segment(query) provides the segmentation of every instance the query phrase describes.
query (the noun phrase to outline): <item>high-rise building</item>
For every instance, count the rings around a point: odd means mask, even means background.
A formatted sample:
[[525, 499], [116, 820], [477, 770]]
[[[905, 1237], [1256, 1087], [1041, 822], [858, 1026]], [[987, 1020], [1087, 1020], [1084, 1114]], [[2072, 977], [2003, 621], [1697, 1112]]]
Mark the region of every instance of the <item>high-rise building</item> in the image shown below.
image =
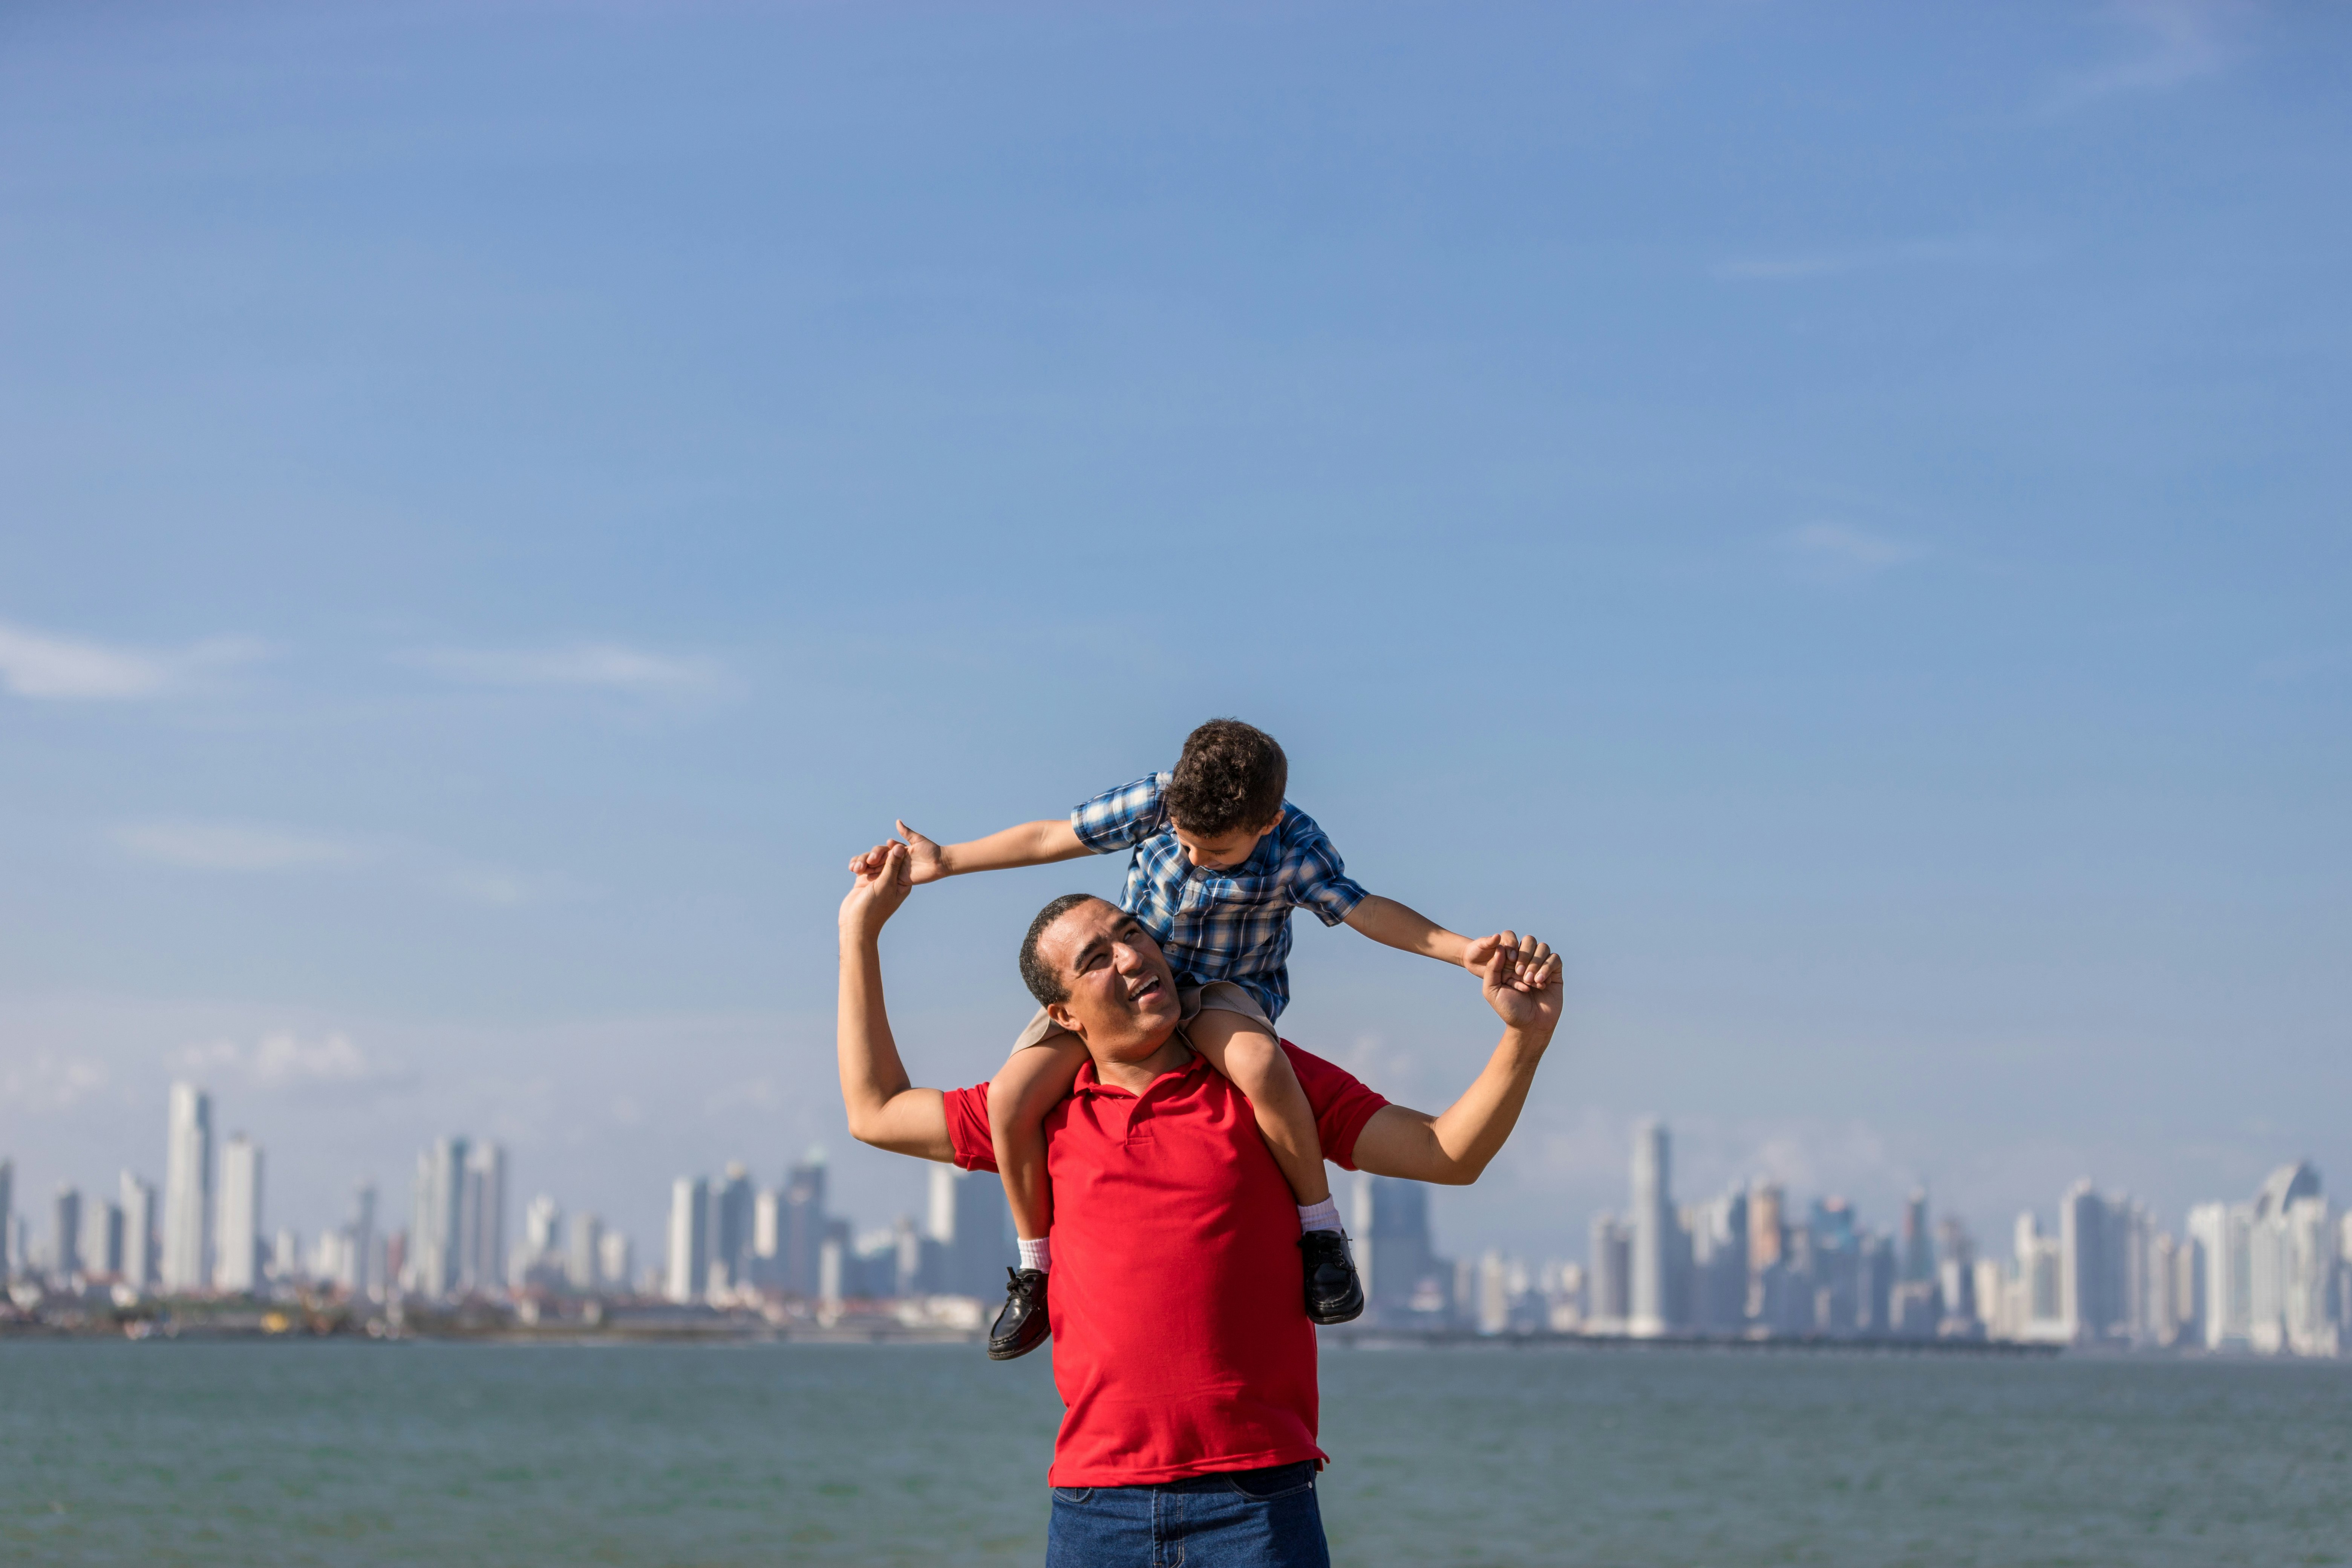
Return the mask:
[[83, 1271], [81, 1247], [82, 1207], [80, 1192], [69, 1184], [61, 1184], [54, 1195], [49, 1258], [50, 1271], [60, 1285]]
[[763, 1286], [782, 1284], [782, 1255], [785, 1234], [784, 1199], [782, 1191], [762, 1186], [754, 1196], [751, 1270], [755, 1280]]
[[259, 1289], [263, 1202], [261, 1150], [245, 1134], [234, 1134], [223, 1147], [215, 1234], [216, 1249], [214, 1279], [215, 1289], [229, 1293], [252, 1293]]
[[122, 1282], [132, 1290], [144, 1293], [155, 1289], [158, 1245], [156, 1231], [157, 1194], [153, 1186], [126, 1170], [120, 1176], [121, 1203], [123, 1217], [123, 1239]]
[[935, 1164], [931, 1170], [927, 1218], [919, 1244], [919, 1255], [935, 1260], [929, 1268], [917, 1267], [921, 1288], [940, 1294], [989, 1298], [1001, 1292], [1014, 1255], [1004, 1239], [1008, 1224], [1002, 1184], [993, 1173], [964, 1171]]
[[1646, 1119], [1635, 1124], [1631, 1165], [1631, 1296], [1627, 1331], [1634, 1336], [1654, 1337], [1669, 1332], [1675, 1326], [1671, 1283], [1676, 1230], [1670, 1190], [1670, 1144], [1666, 1130], [1657, 1119]]
[[1928, 1196], [1924, 1188], [1914, 1188], [1906, 1199], [1901, 1223], [1899, 1268], [1902, 1282], [1931, 1282], [1936, 1272], [1929, 1225]]
[[574, 1215], [571, 1223], [565, 1270], [566, 1282], [576, 1291], [586, 1295], [596, 1292], [604, 1282], [600, 1276], [600, 1249], [603, 1235], [601, 1221], [593, 1214], [582, 1213]]
[[727, 1289], [747, 1283], [751, 1279], [753, 1258], [754, 1194], [747, 1168], [740, 1163], [729, 1163], [710, 1197], [711, 1274], [713, 1283]]
[[162, 1282], [166, 1292], [185, 1293], [205, 1289], [210, 1281], [214, 1210], [211, 1104], [209, 1095], [191, 1083], [179, 1082], [171, 1087], [163, 1225]]
[[625, 1294], [635, 1289], [633, 1248], [627, 1235], [615, 1229], [605, 1229], [598, 1244], [599, 1272], [604, 1289]]
[[1759, 1273], [1782, 1261], [1786, 1242], [1783, 1189], [1776, 1183], [1763, 1182], [1753, 1184], [1749, 1190], [1748, 1210], [1749, 1231], [1748, 1250], [1750, 1271]]
[[472, 1147], [465, 1163], [459, 1215], [458, 1256], [458, 1286], [465, 1291], [494, 1291], [506, 1276], [507, 1156], [502, 1145], [487, 1142]]
[[13, 1161], [0, 1158], [0, 1288], [5, 1286], [23, 1261], [15, 1255], [13, 1232], [13, 1191], [14, 1173]]
[[93, 1195], [84, 1204], [81, 1219], [82, 1234], [80, 1256], [83, 1273], [120, 1281], [124, 1269], [124, 1211], [118, 1203]]
[[2204, 1269], [2204, 1342], [2210, 1349], [2243, 1349], [2251, 1347], [2252, 1317], [2252, 1239], [2254, 1213], [2252, 1205], [2211, 1203], [2192, 1207], [2188, 1217], [2187, 1231], [2202, 1256]]
[[1587, 1331], [1600, 1333], [1624, 1333], [1631, 1309], [1631, 1230], [1617, 1215], [1605, 1213], [1593, 1216], [1589, 1237]]
[[1686, 1225], [1692, 1245], [1691, 1321], [1696, 1327], [1711, 1333], [1736, 1333], [1744, 1324], [1748, 1289], [1748, 1197], [1744, 1188], [1735, 1188], [1689, 1211]]
[[784, 1216], [781, 1270], [782, 1289], [794, 1295], [812, 1296], [819, 1293], [819, 1254], [826, 1231], [826, 1171], [823, 1148], [813, 1147], [804, 1161], [788, 1171], [784, 1192]]
[[457, 1291], [461, 1279], [461, 1248], [469, 1146], [463, 1136], [440, 1139], [419, 1153], [414, 1188], [414, 1216], [405, 1248], [404, 1288], [430, 1299], [443, 1299]]
[[1358, 1177], [1354, 1221], [1355, 1255], [1367, 1295], [1369, 1322], [1390, 1326], [1444, 1326], [1450, 1322], [1454, 1303], [1453, 1266], [1435, 1254], [1428, 1213], [1428, 1187], [1423, 1184], [1366, 1173]]
[[364, 1180], [355, 1184], [347, 1227], [349, 1249], [342, 1283], [355, 1300], [364, 1300], [385, 1283], [379, 1270], [376, 1217], [377, 1193], [373, 1182]]
[[666, 1294], [672, 1302], [687, 1303], [699, 1300], [704, 1293], [709, 1269], [709, 1184], [704, 1178], [681, 1176], [674, 1182], [667, 1231]]

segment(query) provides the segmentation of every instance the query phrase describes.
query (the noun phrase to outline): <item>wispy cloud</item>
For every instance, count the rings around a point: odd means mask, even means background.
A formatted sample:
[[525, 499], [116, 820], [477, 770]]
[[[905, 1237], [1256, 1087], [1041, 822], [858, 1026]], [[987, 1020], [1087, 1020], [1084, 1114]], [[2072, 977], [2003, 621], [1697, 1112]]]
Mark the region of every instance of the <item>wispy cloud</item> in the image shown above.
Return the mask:
[[659, 654], [614, 643], [583, 643], [539, 649], [471, 649], [443, 647], [411, 650], [396, 657], [401, 662], [465, 684], [514, 688], [571, 688], [605, 690], [642, 696], [684, 696], [713, 693], [725, 684], [726, 667], [707, 658]]
[[2225, 0], [2124, 0], [2113, 7], [2113, 15], [2133, 36], [2132, 46], [2119, 57], [2061, 80], [2044, 107], [2048, 112], [2063, 112], [2122, 94], [2168, 90], [2221, 71], [2236, 53], [2227, 33], [2246, 7]]
[[1727, 281], [1801, 282], [1902, 266], [2020, 267], [2029, 265], [2042, 255], [2038, 247], [1984, 236], [1965, 236], [1817, 248], [1731, 258], [1715, 265], [1712, 275]]
[[366, 849], [347, 841], [285, 828], [238, 824], [168, 821], [124, 825], [111, 834], [116, 845], [135, 858], [187, 869], [235, 872], [271, 872], [356, 865], [373, 858]]
[[0, 682], [17, 697], [38, 700], [131, 700], [157, 699], [193, 690], [223, 669], [265, 657], [266, 647], [248, 639], [212, 638], [180, 650], [146, 650], [42, 632], [0, 620]]
[[508, 868], [467, 860], [428, 847], [367, 841], [267, 824], [183, 821], [142, 821], [116, 826], [109, 836], [117, 847], [135, 859], [184, 870], [233, 874], [269, 874], [357, 868], [380, 874], [455, 900], [493, 907], [511, 907], [531, 902], [550, 890], [545, 879], [528, 879]]
[[308, 1041], [290, 1029], [269, 1032], [249, 1045], [234, 1039], [217, 1039], [184, 1047], [173, 1058], [175, 1070], [209, 1079], [228, 1075], [257, 1089], [272, 1090], [397, 1087], [415, 1081], [413, 1074], [387, 1068], [373, 1059], [345, 1034], [335, 1031]]
[[107, 1089], [111, 1077], [104, 1062], [44, 1049], [0, 1067], [0, 1105], [59, 1111]]
[[1803, 575], [1820, 581], [1850, 582], [1867, 578], [1919, 557], [1925, 552], [1916, 545], [1836, 522], [1820, 521], [1801, 526], [1779, 536], [1776, 544]]

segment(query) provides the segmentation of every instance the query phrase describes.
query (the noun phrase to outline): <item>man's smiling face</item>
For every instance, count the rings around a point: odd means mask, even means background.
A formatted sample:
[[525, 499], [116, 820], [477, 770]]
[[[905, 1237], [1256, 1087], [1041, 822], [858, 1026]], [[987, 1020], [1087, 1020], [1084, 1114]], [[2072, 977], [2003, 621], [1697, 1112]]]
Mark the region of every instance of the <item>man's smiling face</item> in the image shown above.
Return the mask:
[[1067, 998], [1046, 1008], [1055, 1022], [1081, 1036], [1097, 1059], [1139, 1061], [1161, 1048], [1181, 1018], [1172, 973], [1156, 942], [1127, 911], [1098, 899], [1070, 909], [1038, 938], [1037, 952], [1052, 965], [1066, 988]]

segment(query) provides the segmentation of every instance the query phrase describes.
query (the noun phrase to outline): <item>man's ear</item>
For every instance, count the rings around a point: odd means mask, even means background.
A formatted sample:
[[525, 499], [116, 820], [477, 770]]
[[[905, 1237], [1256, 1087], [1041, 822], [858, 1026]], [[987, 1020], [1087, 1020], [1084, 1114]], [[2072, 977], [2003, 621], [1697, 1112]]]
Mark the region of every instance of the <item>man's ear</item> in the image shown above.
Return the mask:
[[1083, 1038], [1083, 1032], [1074, 1013], [1066, 1003], [1056, 1002], [1045, 1005], [1045, 1011], [1049, 1019], [1058, 1026]]

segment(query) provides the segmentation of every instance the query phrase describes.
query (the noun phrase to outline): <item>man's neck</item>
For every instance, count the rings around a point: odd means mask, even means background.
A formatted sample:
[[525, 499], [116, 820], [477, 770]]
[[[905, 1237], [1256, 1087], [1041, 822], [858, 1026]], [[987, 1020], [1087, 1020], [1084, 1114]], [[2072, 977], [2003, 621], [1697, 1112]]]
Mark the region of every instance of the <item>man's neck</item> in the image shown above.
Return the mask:
[[1099, 1055], [1092, 1055], [1097, 1079], [1104, 1085], [1139, 1094], [1160, 1076], [1188, 1065], [1193, 1054], [1181, 1028], [1173, 1029], [1157, 1050], [1148, 1057], [1133, 1060], [1109, 1060]]

